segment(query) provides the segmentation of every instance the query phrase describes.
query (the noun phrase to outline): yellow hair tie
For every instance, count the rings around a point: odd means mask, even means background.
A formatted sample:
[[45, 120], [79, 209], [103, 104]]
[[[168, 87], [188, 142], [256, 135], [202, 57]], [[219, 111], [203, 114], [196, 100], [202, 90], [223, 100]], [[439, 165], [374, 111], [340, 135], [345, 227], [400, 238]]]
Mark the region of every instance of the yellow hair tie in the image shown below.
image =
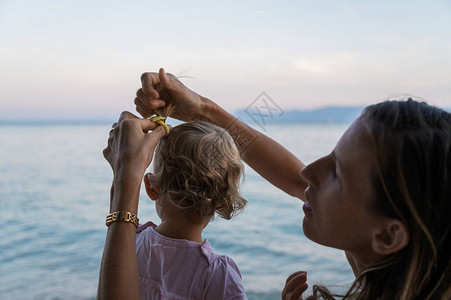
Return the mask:
[[153, 121], [158, 124], [164, 127], [167, 135], [168, 135], [170, 131], [169, 130], [169, 126], [168, 128], [167, 124], [163, 121], [167, 118], [162, 116], [157, 115], [152, 117], [151, 116], [150, 120]]

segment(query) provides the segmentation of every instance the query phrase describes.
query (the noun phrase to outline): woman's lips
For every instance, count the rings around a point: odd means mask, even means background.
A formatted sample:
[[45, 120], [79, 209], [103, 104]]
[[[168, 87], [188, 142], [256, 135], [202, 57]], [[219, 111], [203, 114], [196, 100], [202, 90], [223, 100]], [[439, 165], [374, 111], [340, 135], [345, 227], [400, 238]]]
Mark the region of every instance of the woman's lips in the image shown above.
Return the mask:
[[310, 186], [309, 184], [305, 190], [304, 195], [305, 193], [305, 198], [306, 198], [303, 206], [303, 210], [305, 214], [312, 214], [313, 211], [308, 200], [311, 195], [310, 196], [311, 190], [310, 191]]
[[305, 213], [312, 213], [312, 208], [310, 206], [308, 201], [306, 201], [303, 206], [303, 209]]

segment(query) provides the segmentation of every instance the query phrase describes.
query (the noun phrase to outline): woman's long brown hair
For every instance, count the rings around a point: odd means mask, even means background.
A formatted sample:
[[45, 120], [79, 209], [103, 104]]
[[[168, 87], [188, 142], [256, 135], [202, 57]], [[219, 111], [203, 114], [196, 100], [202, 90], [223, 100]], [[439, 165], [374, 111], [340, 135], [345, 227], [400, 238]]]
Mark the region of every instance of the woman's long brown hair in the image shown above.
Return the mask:
[[[373, 202], [375, 213], [401, 220], [409, 230], [410, 240], [408, 245], [400, 251], [388, 257], [381, 263], [366, 270], [359, 275], [347, 293], [339, 298], [345, 299], [418, 300], [451, 300], [451, 114], [441, 109], [409, 99], [405, 101], [388, 101], [367, 107], [360, 117], [365, 123], [377, 156], [372, 174], [375, 192]], [[307, 299], [336, 299], [324, 286], [313, 286], [314, 295]]]

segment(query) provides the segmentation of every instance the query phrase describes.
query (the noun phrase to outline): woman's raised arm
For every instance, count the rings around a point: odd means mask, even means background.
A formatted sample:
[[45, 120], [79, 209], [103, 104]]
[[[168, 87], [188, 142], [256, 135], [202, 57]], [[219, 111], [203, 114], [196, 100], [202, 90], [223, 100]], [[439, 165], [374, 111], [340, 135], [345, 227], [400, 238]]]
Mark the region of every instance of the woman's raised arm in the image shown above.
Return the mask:
[[[154, 150], [159, 141], [165, 134], [164, 128], [149, 120], [140, 119], [128, 112], [123, 112], [117, 124], [113, 125], [108, 141], [108, 145], [103, 152], [104, 156], [111, 166], [114, 176], [111, 191], [110, 213], [124, 211], [137, 215], [140, 187], [145, 170], [150, 164]], [[97, 299], [140, 299], [138, 277], [138, 271], [136, 255], [136, 229], [134, 224], [129, 222], [112, 222], [108, 228], [100, 271]]]
[[293, 196], [305, 200], [304, 191], [307, 185], [300, 175], [304, 164], [285, 148], [271, 138], [252, 128], [230, 114], [212, 101], [193, 92], [184, 85], [174, 76], [160, 69], [159, 73], [144, 73], [141, 78], [142, 88], [138, 90], [135, 102], [137, 111], [146, 118], [154, 114], [155, 109], [171, 104], [175, 107], [170, 116], [185, 121], [198, 119], [210, 122], [227, 129], [234, 138], [240, 150], [243, 160], [258, 173], [275, 186]]

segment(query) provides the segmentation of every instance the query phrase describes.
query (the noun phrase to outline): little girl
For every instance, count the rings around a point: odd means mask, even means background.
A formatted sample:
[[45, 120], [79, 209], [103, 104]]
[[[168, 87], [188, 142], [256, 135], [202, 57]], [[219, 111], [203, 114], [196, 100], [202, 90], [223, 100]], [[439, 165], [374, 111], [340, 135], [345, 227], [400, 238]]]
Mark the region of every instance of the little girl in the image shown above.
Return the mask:
[[136, 248], [141, 299], [247, 299], [243, 289], [240, 271], [232, 259], [228, 256], [216, 254], [208, 241], [202, 239], [202, 231], [216, 214], [225, 219], [229, 219], [244, 208], [247, 202], [238, 191], [243, 168], [239, 153], [232, 138], [227, 131], [215, 125], [204, 122], [191, 122], [174, 127], [170, 133], [160, 141], [155, 153], [153, 172], [145, 175], [144, 182], [147, 193], [151, 199], [155, 201], [156, 210], [161, 221], [159, 225], [149, 222], [137, 228]]

